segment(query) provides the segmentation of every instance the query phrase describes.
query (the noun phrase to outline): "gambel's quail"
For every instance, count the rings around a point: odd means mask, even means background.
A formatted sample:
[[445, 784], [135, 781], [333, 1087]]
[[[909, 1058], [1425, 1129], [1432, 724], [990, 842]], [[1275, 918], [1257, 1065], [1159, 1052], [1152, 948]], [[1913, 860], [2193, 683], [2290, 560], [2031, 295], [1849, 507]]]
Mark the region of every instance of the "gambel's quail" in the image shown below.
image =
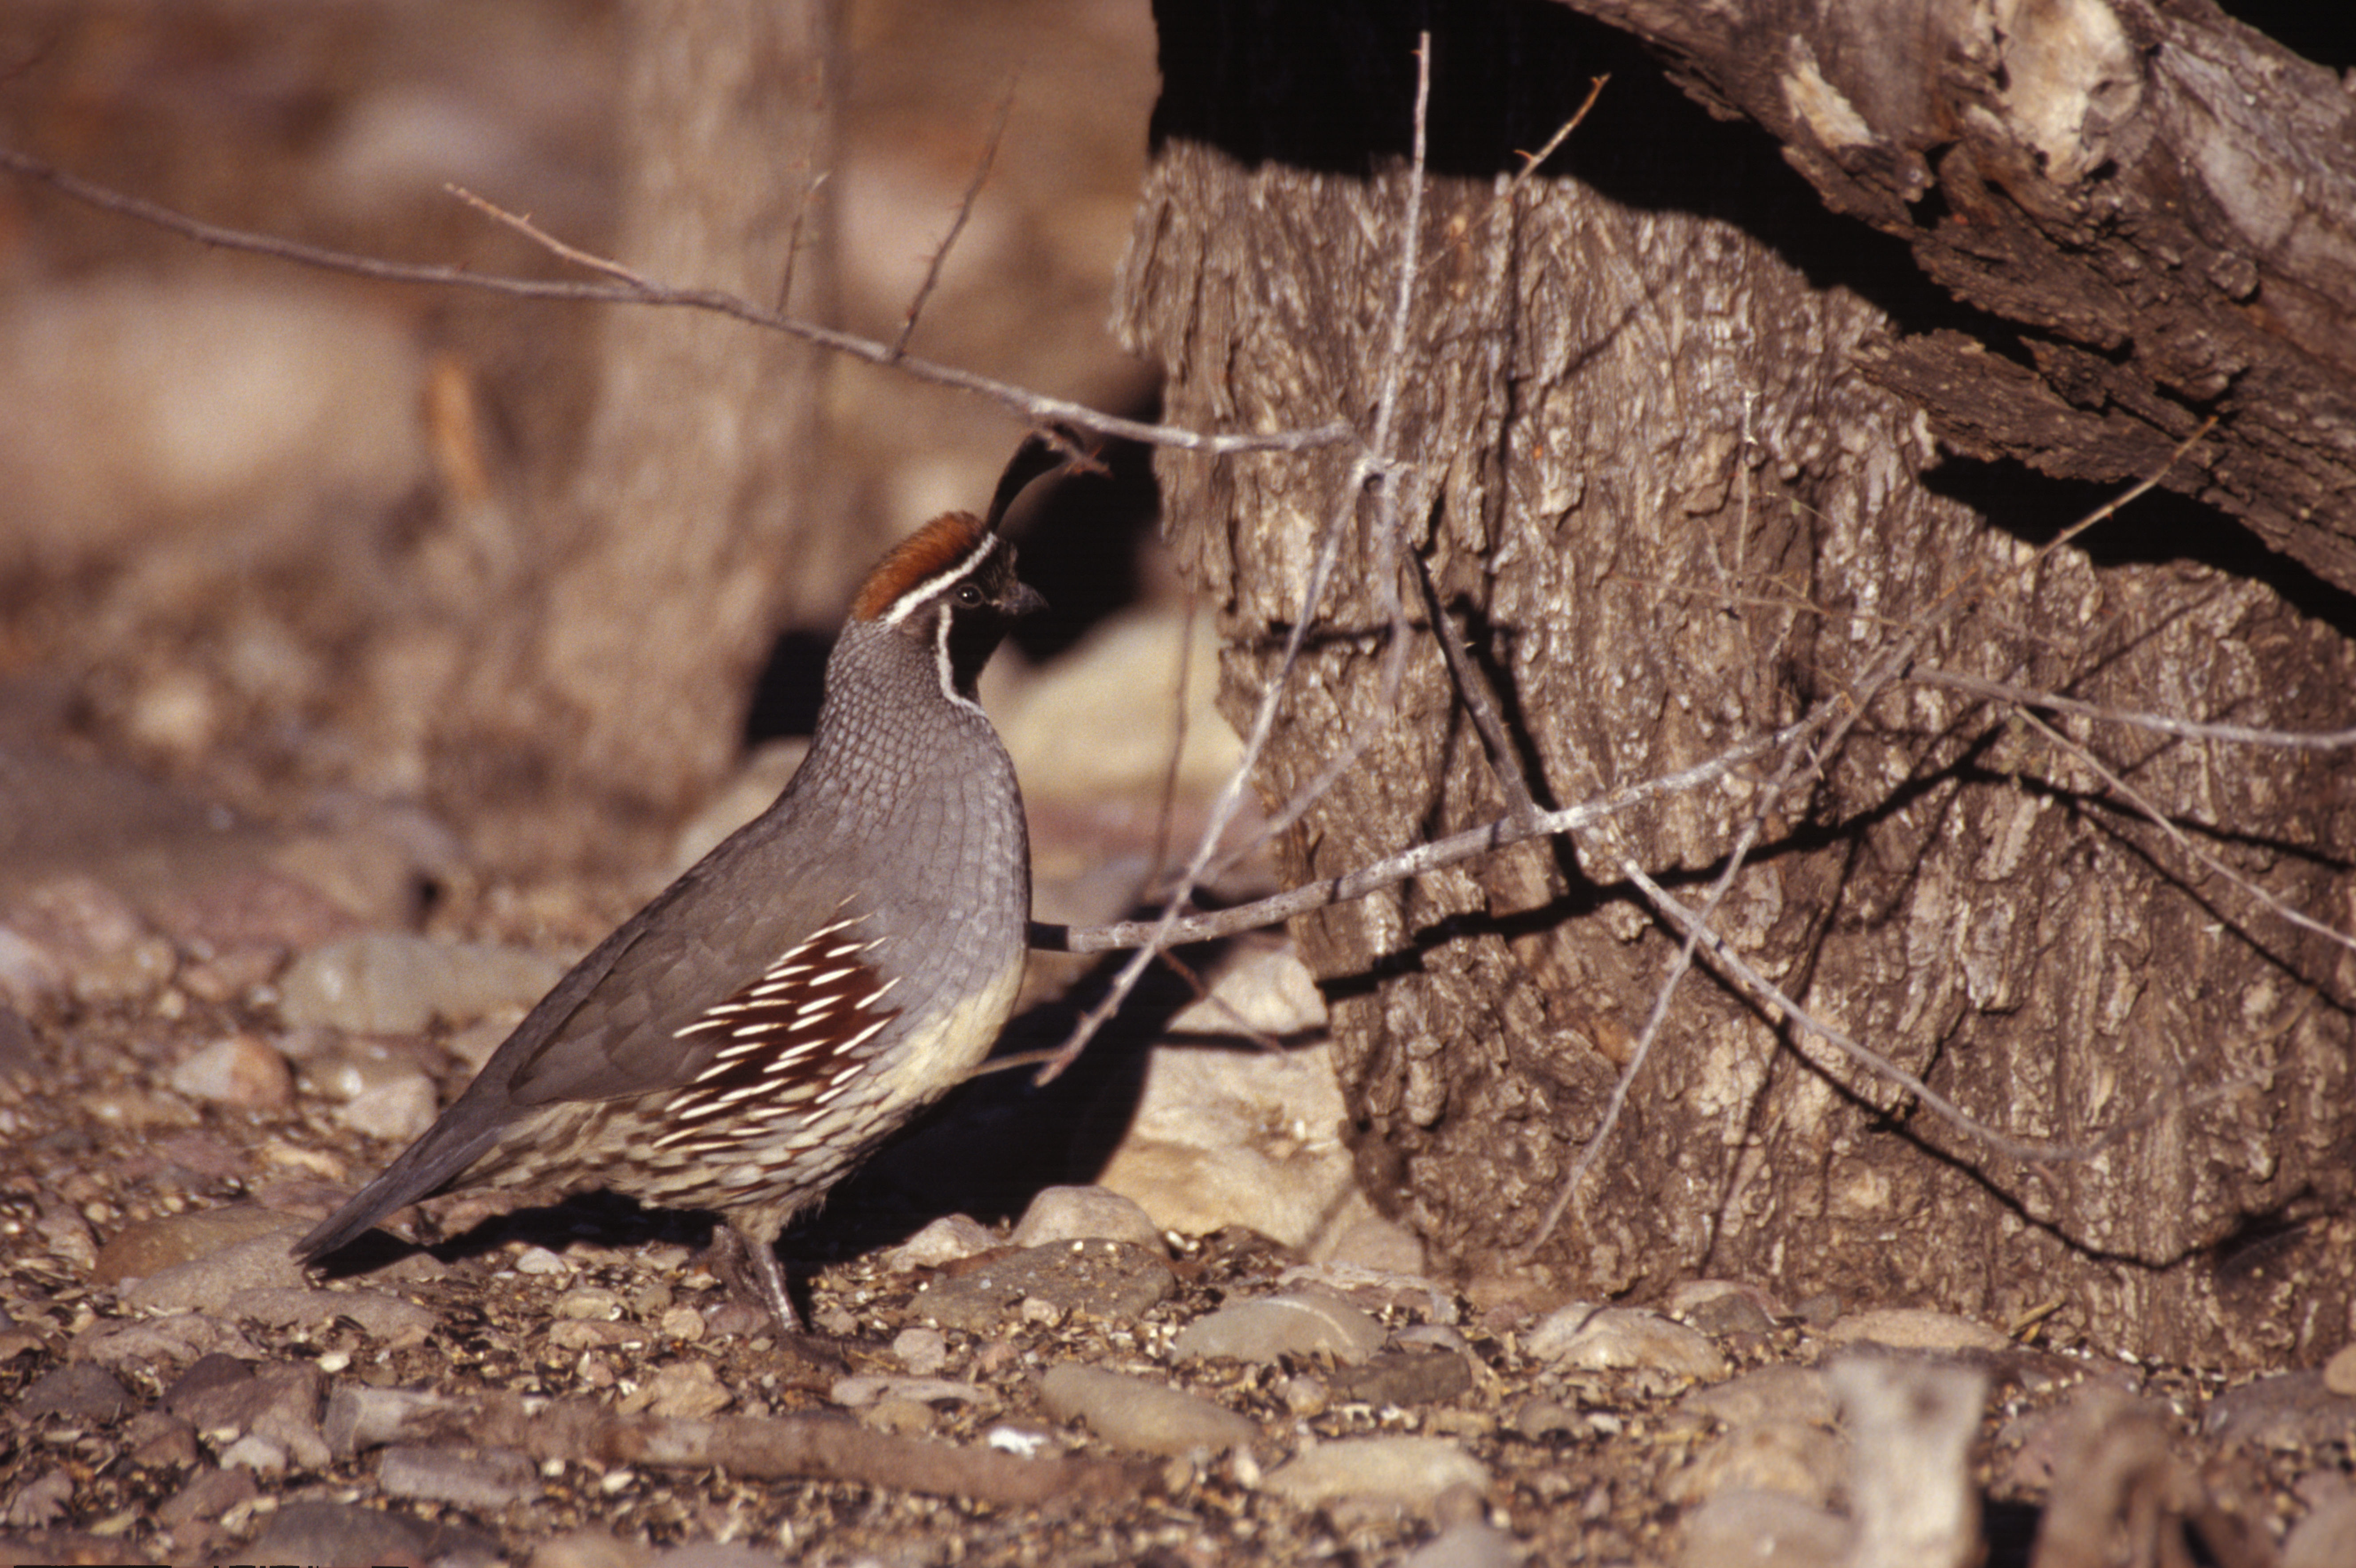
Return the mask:
[[799, 1328], [774, 1245], [783, 1228], [983, 1059], [1009, 1015], [1023, 975], [1031, 882], [1024, 814], [1010, 758], [975, 698], [976, 679], [1014, 619], [1044, 603], [1015, 574], [1014, 553], [997, 527], [1012, 498], [1051, 463], [1035, 437], [1014, 460], [988, 517], [943, 514], [892, 551], [865, 580], [829, 664], [812, 749], [780, 797], [595, 948], [532, 1010], [432, 1127], [340, 1209], [294, 1245], [306, 1262], [336, 1251], [400, 1207], [460, 1187], [605, 1187], [662, 1207], [715, 1211], [745, 1244], [759, 1294], [785, 1329]]

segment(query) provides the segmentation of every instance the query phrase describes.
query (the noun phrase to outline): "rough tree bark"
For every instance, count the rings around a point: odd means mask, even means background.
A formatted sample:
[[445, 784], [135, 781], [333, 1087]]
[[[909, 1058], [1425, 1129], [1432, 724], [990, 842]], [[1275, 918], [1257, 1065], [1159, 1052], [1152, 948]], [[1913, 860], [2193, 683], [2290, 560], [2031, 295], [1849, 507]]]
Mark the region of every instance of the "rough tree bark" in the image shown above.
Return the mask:
[[[2093, 1160], [2030, 1166], [1993, 1155], [1714, 981], [1689, 980], [1603, 1162], [1534, 1260], [1562, 1286], [1641, 1297], [1701, 1273], [2006, 1318], [2062, 1299], [2051, 1332], [2179, 1358], [2294, 1359], [2336, 1344], [2349, 1326], [2356, 1105], [2351, 1095], [2348, 951], [2286, 927], [2187, 859], [2078, 764], [1996, 709], [1920, 685], [1875, 703], [1811, 792], [1776, 813], [1719, 921], [1741, 952], [1809, 1006], [2016, 1135], [2071, 1137], [2150, 1112]], [[1707, 757], [1843, 689], [1904, 624], [1976, 573], [2009, 566], [2086, 504], [2083, 491], [1955, 456], [1869, 370], [1900, 330], [1957, 321], [1897, 245], [1823, 211], [1757, 132], [1709, 121], [1619, 38], [1556, 6], [1503, 0], [1432, 8], [1431, 163], [1398, 424], [1408, 540], [1497, 695], [1543, 804], [1569, 802]], [[1295, 935], [1333, 998], [1342, 1068], [1368, 1187], [1468, 1270], [1493, 1269], [1531, 1242], [1625, 1059], [1675, 945], [1625, 884], [1622, 857], [1694, 891], [1723, 864], [1757, 778], [1676, 799], [1571, 846], [1529, 846], [1301, 921]], [[1370, 429], [1401, 242], [1418, 5], [1162, 5], [1163, 91], [1118, 323], [1167, 370], [1170, 415], [1197, 427], [1277, 428], [1344, 417]], [[2201, 559], [2232, 527], [2204, 510], [2163, 500], [2062, 552], [1939, 637], [1931, 661], [2124, 706], [2302, 728], [2356, 720], [2344, 603], [2276, 556], [2232, 571]], [[1269, 680], [1347, 455], [1162, 459], [1173, 544], [1223, 619], [1226, 710], [1246, 717]], [[2329, 758], [2197, 745], [2067, 725], [2233, 866], [2295, 906], [2345, 926], [2351, 908], [2349, 769]], [[1284, 843], [1292, 875], [1325, 876], [1505, 811], [1506, 799], [1419, 616], [1405, 680], [1376, 744]], [[1273, 801], [1312, 779], [1385, 695], [1381, 540], [1362, 505], [1258, 780]], [[1608, 70], [1597, 113], [1517, 194], [1506, 183]], [[2256, 1070], [2244, 1091], [2188, 1110], [2178, 1093]]]
[[1662, 49], [1680, 83], [1708, 106], [1739, 111], [1769, 130], [1829, 206], [1908, 241], [1925, 273], [1994, 320], [1896, 338], [1867, 361], [1876, 380], [1927, 409], [1942, 439], [1977, 456], [2012, 457], [2065, 478], [2114, 481], [2145, 474], [2209, 414], [2220, 429], [2169, 483], [2228, 512], [2334, 585], [2356, 593], [2356, 100], [2331, 70], [2297, 57], [2201, 0], [1749, 0], [1704, 6], [1674, 0], [1565, 0]]
[[[672, 814], [700, 796], [734, 757], [749, 681], [783, 617], [837, 613], [844, 588], [819, 487], [812, 485], [818, 364], [812, 350], [786, 338], [678, 311], [614, 310], [597, 319], [596, 401], [573, 470], [550, 488], [545, 521], [507, 608], [516, 618], [451, 704], [442, 752], [449, 767], [475, 771], [491, 796], [546, 800], [585, 793], [605, 803]], [[831, 166], [827, 0], [635, 0], [622, 8], [624, 172], [617, 260], [663, 282], [777, 302], [790, 274], [798, 309], [822, 301], [827, 277], [821, 214], [803, 212], [814, 173]], [[519, 763], [567, 771], [567, 788], [495, 777]]]

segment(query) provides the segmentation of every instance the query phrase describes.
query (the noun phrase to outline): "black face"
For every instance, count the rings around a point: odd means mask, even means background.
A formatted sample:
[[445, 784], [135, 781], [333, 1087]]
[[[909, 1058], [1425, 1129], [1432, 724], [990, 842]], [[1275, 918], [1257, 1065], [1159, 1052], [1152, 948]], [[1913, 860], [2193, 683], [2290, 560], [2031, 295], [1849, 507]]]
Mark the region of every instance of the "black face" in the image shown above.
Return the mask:
[[990, 548], [971, 573], [952, 582], [938, 596], [930, 630], [944, 660], [944, 680], [957, 695], [970, 699], [980, 673], [1017, 618], [1044, 607], [1042, 597], [1016, 576], [1013, 547], [1001, 542]]

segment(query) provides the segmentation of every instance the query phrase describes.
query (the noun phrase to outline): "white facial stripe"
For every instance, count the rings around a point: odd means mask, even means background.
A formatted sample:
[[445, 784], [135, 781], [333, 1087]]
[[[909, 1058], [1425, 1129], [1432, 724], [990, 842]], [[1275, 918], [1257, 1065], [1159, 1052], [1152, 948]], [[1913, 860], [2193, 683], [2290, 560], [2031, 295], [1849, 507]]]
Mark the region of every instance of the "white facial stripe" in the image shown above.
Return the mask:
[[999, 534], [985, 533], [980, 547], [948, 568], [904, 593], [881, 622], [887, 626], [896, 626], [907, 618], [918, 605], [925, 602], [942, 587], [976, 569], [1001, 542]]

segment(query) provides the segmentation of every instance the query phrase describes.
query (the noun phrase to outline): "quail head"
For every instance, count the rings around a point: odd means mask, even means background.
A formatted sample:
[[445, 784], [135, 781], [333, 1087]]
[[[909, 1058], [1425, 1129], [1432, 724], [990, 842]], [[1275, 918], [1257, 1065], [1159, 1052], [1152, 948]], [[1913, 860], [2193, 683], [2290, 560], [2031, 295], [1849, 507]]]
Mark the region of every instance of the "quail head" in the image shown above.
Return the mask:
[[1014, 552], [997, 527], [1015, 494], [1055, 462], [1036, 437], [1015, 456], [987, 519], [954, 512], [937, 518], [886, 555], [862, 585], [826, 670], [823, 701], [810, 752], [780, 797], [596, 947], [533, 1009], [431, 1128], [341, 1208], [294, 1244], [306, 1262], [334, 1252], [405, 1204], [463, 1187], [602, 1187], [663, 1207], [715, 1211], [744, 1246], [759, 1295], [786, 1330], [799, 1326], [773, 1245], [784, 1228], [984, 1058], [1011, 1012], [1023, 970], [1031, 880], [1024, 815], [1011, 760], [975, 699], [976, 680], [1012, 621], [1043, 603], [1015, 575]]

